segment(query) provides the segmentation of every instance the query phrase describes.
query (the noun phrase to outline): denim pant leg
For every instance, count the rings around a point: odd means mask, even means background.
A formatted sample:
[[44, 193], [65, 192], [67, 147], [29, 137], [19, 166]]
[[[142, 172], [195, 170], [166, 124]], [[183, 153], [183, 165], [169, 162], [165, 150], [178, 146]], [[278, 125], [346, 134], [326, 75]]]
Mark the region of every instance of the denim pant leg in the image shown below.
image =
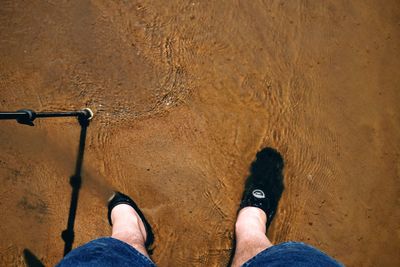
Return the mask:
[[300, 267], [318, 267], [322, 266], [327, 267], [339, 267], [344, 265], [339, 263], [335, 260], [326, 254], [311, 246], [303, 243], [297, 242], [286, 242], [271, 247], [261, 252], [251, 259], [245, 263], [244, 263], [243, 267], [262, 267], [266, 266], [271, 267], [283, 267], [287, 266]]
[[65, 256], [57, 266], [60, 267], [70, 267], [74, 266], [78, 267], [107, 266], [114, 267], [112, 266], [130, 267], [134, 266], [155, 267], [155, 264], [148, 258], [126, 243], [110, 237], [105, 237], [94, 240], [73, 250]]

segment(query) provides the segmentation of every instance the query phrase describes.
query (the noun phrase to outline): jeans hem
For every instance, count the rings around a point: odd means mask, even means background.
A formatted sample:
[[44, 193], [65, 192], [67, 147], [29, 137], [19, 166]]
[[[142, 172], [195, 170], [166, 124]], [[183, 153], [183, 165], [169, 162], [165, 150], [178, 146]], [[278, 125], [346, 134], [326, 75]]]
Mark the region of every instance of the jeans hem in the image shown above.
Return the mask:
[[139, 257], [146, 261], [154, 266], [156, 266], [154, 262], [151, 259], [140, 252], [135, 248], [129, 244], [125, 242], [115, 238], [111, 237], [103, 237], [106, 239], [112, 239], [117, 241], [126, 246], [134, 253]]

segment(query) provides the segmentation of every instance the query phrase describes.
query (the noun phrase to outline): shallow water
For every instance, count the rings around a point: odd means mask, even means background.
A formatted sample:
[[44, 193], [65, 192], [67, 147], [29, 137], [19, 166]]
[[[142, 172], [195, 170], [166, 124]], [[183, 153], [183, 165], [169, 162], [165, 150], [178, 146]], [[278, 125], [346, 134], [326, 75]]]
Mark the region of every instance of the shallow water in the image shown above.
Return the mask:
[[[195, 2], [171, 1], [124, 3], [97, 1], [29, 3], [18, 1], [3, 1], [0, 5], [0, 109], [68, 110], [91, 107], [96, 115], [88, 129], [85, 154], [83, 180], [75, 223], [75, 247], [97, 237], [110, 234], [106, 216], [105, 202], [114, 188], [132, 195], [155, 229], [156, 241], [153, 259], [161, 266], [225, 266], [231, 253], [234, 220], [248, 169], [257, 151], [266, 146], [276, 147], [284, 156], [286, 189], [270, 235], [274, 242], [292, 240], [305, 241], [324, 250], [349, 266], [395, 266], [400, 264], [397, 254], [399, 243], [397, 232], [399, 188], [399, 81], [399, 5], [394, 1], [368, 1], [311, 3], [307, 1]], [[66, 226], [71, 192], [68, 180], [73, 173], [79, 139], [79, 124], [73, 119], [39, 120], [34, 128], [20, 125], [2, 121], [0, 131], [2, 195], [0, 202], [4, 222], [0, 227], [0, 262], [4, 265], [23, 265], [22, 250], [27, 248], [48, 265], [54, 265], [62, 256], [64, 244], [60, 236]]]

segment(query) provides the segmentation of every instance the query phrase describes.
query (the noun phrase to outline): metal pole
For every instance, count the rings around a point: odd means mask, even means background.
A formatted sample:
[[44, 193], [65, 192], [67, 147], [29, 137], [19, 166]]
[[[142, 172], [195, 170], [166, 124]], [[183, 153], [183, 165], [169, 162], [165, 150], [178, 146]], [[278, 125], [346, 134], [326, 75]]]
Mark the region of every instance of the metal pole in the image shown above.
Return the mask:
[[81, 127], [78, 155], [74, 174], [70, 178], [70, 184], [72, 189], [69, 213], [67, 227], [62, 233], [62, 238], [65, 242], [64, 251], [64, 256], [71, 251], [75, 236], [74, 231], [75, 218], [78, 205], [79, 192], [81, 187], [82, 179], [81, 174], [82, 170], [83, 160], [86, 138], [87, 128], [91, 119], [93, 118], [93, 112], [88, 108], [79, 111], [61, 112], [42, 112], [36, 113], [35, 111], [27, 109], [14, 112], [0, 112], [0, 120], [4, 120], [15, 119], [19, 123], [34, 126], [33, 121], [37, 118], [62, 117], [77, 117], [78, 120]]
[[17, 119], [21, 117], [26, 116], [26, 113], [24, 112], [0, 112], [0, 119]]
[[0, 120], [6, 120], [15, 119], [19, 123], [28, 125], [33, 126], [33, 121], [37, 118], [61, 117], [78, 117], [79, 120], [90, 120], [93, 116], [93, 112], [88, 108], [79, 111], [61, 112], [36, 112], [32, 110], [27, 109], [14, 112], [0, 112]]

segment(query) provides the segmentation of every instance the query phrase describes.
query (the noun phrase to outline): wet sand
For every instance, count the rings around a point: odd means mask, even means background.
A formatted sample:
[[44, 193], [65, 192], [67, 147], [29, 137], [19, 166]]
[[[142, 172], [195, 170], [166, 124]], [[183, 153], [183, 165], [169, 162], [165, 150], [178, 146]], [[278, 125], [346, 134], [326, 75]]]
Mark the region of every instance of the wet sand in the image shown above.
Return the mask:
[[[216, 1], [207, 4], [201, 1], [115, 2], [94, 0], [78, 2], [45, 2], [1, 1], [0, 6], [0, 109], [9, 111], [25, 108], [41, 111], [79, 109], [86, 106], [95, 110], [95, 117], [88, 129], [82, 186], [75, 223], [75, 247], [97, 237], [110, 235], [104, 204], [111, 191], [117, 189], [127, 193], [136, 200], [154, 227], [156, 239], [153, 259], [160, 266], [226, 266], [231, 252], [234, 220], [248, 169], [257, 151], [266, 146], [275, 147], [284, 155], [286, 187], [277, 216], [271, 228], [271, 238], [276, 243], [289, 240], [304, 241], [324, 250], [348, 266], [400, 266], [399, 223], [400, 131], [399, 84], [400, 4], [396, 1], [289, 1]], [[0, 169], [1, 189], [0, 262], [2, 266], [24, 266], [23, 250], [28, 249], [49, 267], [62, 258], [64, 244], [60, 234], [66, 228], [71, 194], [69, 178], [74, 172], [80, 129], [75, 119], [38, 120], [35, 127], [19, 125], [11, 121], [0, 121]]]

